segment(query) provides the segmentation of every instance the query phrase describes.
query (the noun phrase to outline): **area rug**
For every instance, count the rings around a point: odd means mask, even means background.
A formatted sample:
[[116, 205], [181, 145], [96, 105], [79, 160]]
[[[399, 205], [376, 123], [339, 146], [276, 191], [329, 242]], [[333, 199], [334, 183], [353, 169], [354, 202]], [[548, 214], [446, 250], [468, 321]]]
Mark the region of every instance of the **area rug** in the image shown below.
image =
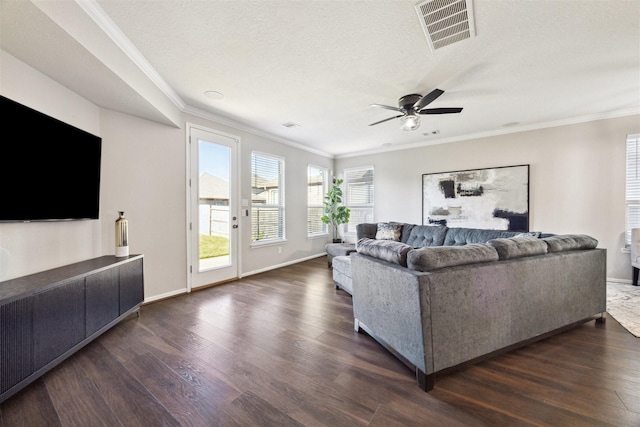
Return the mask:
[[629, 284], [616, 283], [612, 282], [607, 282], [607, 313], [617, 321], [628, 331], [635, 336], [640, 338], [640, 286], [636, 286]]

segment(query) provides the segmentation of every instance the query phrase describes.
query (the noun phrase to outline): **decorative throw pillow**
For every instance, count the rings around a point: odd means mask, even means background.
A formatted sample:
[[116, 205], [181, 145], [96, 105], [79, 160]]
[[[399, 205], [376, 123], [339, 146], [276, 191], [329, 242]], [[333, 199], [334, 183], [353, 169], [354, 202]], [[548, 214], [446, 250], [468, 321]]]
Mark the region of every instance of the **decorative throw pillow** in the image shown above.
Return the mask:
[[402, 228], [402, 224], [398, 223], [378, 223], [377, 230], [375, 238], [378, 240], [388, 240], [399, 241], [401, 236]]

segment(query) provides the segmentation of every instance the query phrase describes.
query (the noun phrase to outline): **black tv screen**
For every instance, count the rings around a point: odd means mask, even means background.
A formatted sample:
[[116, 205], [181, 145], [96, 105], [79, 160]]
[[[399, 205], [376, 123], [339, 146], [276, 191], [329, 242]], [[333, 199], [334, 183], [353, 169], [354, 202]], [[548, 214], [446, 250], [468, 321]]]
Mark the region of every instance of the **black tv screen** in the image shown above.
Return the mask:
[[101, 138], [32, 109], [0, 95], [0, 113], [5, 129], [13, 128], [15, 132], [10, 140], [6, 134], [0, 145], [0, 222], [57, 221], [99, 219], [101, 152]]

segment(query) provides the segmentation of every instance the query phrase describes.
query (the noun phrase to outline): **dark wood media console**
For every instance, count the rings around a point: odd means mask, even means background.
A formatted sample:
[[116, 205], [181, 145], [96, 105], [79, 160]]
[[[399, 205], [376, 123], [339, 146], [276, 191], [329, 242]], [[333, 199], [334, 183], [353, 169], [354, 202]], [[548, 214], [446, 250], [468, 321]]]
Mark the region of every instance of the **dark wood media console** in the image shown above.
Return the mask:
[[0, 402], [4, 401], [38, 378], [127, 316], [137, 311], [144, 299], [143, 255], [132, 255], [127, 257], [104, 256], [18, 278], [0, 282]]

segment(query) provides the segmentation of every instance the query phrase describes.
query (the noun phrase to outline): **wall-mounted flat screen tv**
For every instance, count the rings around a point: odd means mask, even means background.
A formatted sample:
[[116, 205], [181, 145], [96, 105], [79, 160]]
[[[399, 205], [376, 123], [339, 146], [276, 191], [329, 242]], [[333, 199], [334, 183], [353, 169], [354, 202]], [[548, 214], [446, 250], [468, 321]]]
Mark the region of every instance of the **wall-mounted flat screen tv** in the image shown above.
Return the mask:
[[99, 218], [101, 154], [101, 138], [4, 97], [0, 95], [0, 116], [5, 129], [14, 128], [13, 138], [8, 138], [7, 133], [0, 144], [0, 222], [64, 221], [69, 220], [90, 220]]

